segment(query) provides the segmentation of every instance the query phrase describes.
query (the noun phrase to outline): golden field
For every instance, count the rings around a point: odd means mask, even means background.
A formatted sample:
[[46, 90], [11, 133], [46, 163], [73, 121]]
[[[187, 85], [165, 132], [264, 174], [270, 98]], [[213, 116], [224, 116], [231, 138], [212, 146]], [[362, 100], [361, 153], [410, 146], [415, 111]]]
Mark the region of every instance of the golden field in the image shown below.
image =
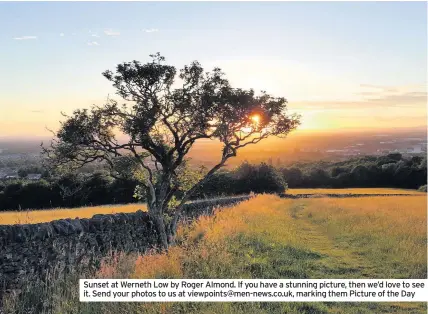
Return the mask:
[[103, 214], [126, 213], [135, 212], [140, 209], [144, 211], [147, 209], [145, 204], [136, 203], [138, 204], [114, 205], [108, 205], [89, 207], [74, 208], [70, 209], [58, 208], [46, 210], [30, 210], [22, 211], [0, 212], [0, 225], [23, 224], [31, 224], [47, 222], [54, 220], [70, 218], [89, 218], [96, 214]]
[[[138, 204], [114, 205], [107, 205], [90, 207], [72, 208], [74, 209], [62, 208], [58, 208], [46, 210], [30, 210], [20, 211], [0, 212], [0, 225], [21, 224], [29, 224], [45, 222], [61, 219], [72, 218], [89, 218], [96, 214], [102, 214], [125, 213], [134, 212], [140, 209], [144, 211], [147, 209], [145, 204]], [[291, 189], [287, 190], [287, 194], [297, 195], [300, 194], [402, 194], [425, 195], [426, 193], [413, 190], [386, 188], [351, 188], [349, 189]]]
[[352, 188], [338, 189], [318, 188], [312, 189], [304, 188], [302, 189], [291, 189], [287, 190], [287, 194], [291, 194], [295, 195], [300, 194], [411, 194], [422, 195], [427, 194], [416, 190], [405, 189], [387, 188]]
[[[105, 260], [95, 278], [320, 278], [427, 278], [427, 226], [426, 195], [414, 196], [379, 196], [354, 198], [284, 199], [271, 195], [260, 195], [233, 207], [220, 210], [210, 217], [202, 217], [190, 225], [181, 227], [178, 234], [178, 245], [170, 249], [168, 253], [152, 253], [141, 256], [123, 255]], [[412, 313], [427, 313], [426, 303], [210, 303], [79, 303], [77, 283], [68, 282], [54, 287], [59, 301], [54, 307], [57, 313], [253, 313]]]

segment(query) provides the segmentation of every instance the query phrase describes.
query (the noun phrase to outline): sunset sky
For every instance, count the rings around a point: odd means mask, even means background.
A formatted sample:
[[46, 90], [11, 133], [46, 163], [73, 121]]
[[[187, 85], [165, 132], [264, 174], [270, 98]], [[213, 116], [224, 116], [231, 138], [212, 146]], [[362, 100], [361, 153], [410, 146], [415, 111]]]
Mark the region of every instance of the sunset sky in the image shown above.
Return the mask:
[[48, 134], [44, 127], [56, 129], [61, 118], [60, 111], [70, 113], [75, 109], [102, 103], [108, 94], [113, 95], [114, 89], [101, 73], [121, 62], [135, 60], [148, 61], [148, 55], [159, 51], [170, 63], [179, 67], [197, 59], [207, 70], [217, 66], [221, 67], [235, 87], [253, 88], [288, 98], [290, 112], [300, 112], [303, 117], [302, 129], [311, 130], [346, 128], [376, 128], [426, 126], [427, 46], [427, 4], [423, 2], [406, 3], [402, 2], [270, 2], [165, 3], [130, 2], [124, 3], [100, 2], [38, 3], [2, 2], [0, 6], [0, 136], [43, 136]]

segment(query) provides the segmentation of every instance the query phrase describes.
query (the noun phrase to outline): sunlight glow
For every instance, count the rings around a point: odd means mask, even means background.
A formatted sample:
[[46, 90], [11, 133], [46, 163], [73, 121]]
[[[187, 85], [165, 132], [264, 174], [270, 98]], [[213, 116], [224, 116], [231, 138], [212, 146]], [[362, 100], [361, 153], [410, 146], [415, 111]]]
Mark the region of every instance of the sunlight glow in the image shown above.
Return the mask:
[[256, 114], [252, 116], [251, 115], [251, 119], [254, 123], [258, 124], [260, 121], [260, 115]]

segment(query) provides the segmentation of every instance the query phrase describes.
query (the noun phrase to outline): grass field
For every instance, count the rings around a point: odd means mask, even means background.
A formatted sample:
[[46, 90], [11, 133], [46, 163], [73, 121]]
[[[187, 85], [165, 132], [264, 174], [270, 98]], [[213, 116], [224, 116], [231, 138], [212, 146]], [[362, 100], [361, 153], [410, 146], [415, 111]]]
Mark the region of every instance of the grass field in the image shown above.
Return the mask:
[[[381, 196], [346, 199], [283, 199], [270, 195], [260, 195], [253, 199], [217, 212], [214, 216], [201, 218], [190, 226], [180, 227], [177, 245], [164, 254], [150, 254], [142, 256], [124, 256], [105, 262], [96, 276], [106, 278], [322, 278], [427, 278], [427, 230], [426, 195], [408, 197], [404, 196]], [[185, 303], [125, 303], [78, 303], [77, 283], [73, 284], [69, 281], [64, 289], [56, 286], [57, 299], [62, 301], [56, 304], [56, 312], [63, 313], [279, 313], [427, 313], [427, 303]]]
[[295, 195], [302, 194], [411, 194], [424, 195], [424, 192], [420, 192], [416, 190], [405, 189], [385, 188], [356, 188], [336, 189], [317, 188], [313, 189], [289, 189], [286, 194], [291, 194]]
[[[134, 212], [140, 209], [144, 211], [146, 208], [146, 204], [128, 204], [126, 205], [110, 205], [69, 209], [60, 208], [47, 210], [32, 210], [20, 211], [0, 212], [0, 225], [21, 224], [29, 224], [45, 222], [59, 219], [74, 218], [89, 218], [96, 214], [102, 214], [123, 213]], [[353, 188], [351, 189], [291, 189], [287, 190], [287, 194], [291, 194], [295, 195], [302, 194], [411, 194], [424, 195], [427, 193], [410, 190], [387, 188]]]
[[48, 222], [54, 220], [79, 217], [80, 218], [89, 218], [96, 214], [102, 214], [125, 213], [135, 212], [140, 209], [144, 211], [146, 208], [146, 204], [129, 204], [125, 205], [109, 205], [89, 207], [66, 209], [60, 208], [45, 210], [32, 210], [20, 211], [0, 212], [0, 225], [21, 224], [31, 224], [44, 222]]

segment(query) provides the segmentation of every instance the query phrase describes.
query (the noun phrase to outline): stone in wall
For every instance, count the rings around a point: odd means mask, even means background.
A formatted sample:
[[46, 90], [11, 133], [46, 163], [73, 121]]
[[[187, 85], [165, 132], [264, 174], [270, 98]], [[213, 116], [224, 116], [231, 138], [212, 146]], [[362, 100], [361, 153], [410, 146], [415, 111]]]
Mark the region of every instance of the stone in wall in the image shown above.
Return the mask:
[[[134, 213], [123, 213], [107, 215], [95, 215], [89, 219], [63, 219], [46, 223], [17, 225], [0, 225], [0, 300], [3, 291], [18, 289], [27, 282], [47, 278], [52, 275], [84, 269], [97, 268], [102, 258], [106, 256], [111, 252], [135, 252], [142, 253], [158, 244], [155, 228], [147, 213], [140, 211]], [[249, 195], [240, 197], [220, 198], [210, 200], [196, 201], [185, 205], [183, 219], [193, 219], [205, 214], [211, 214], [214, 208], [234, 204], [249, 199]]]

